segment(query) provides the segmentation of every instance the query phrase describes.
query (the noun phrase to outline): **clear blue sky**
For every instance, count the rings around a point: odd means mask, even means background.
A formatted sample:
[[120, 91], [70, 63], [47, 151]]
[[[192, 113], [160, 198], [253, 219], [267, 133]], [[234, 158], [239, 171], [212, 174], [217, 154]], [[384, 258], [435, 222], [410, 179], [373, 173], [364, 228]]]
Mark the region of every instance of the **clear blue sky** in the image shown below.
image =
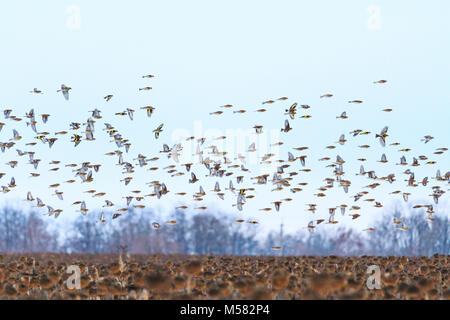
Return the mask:
[[[282, 219], [290, 232], [304, 227], [310, 219], [328, 216], [328, 208], [344, 203], [353, 204], [352, 196], [371, 181], [353, 176], [359, 169], [357, 158], [367, 157], [366, 170], [375, 169], [380, 176], [395, 172], [399, 183], [392, 186], [383, 185], [370, 194], [386, 207], [398, 197], [386, 195], [395, 189], [406, 190], [399, 166], [400, 148], [411, 148], [407, 161], [424, 153], [438, 164], [414, 168], [417, 177], [434, 176], [438, 167], [444, 175], [450, 168], [449, 155], [432, 155], [437, 147], [447, 147], [450, 136], [448, 128], [450, 93], [450, 43], [445, 40], [450, 31], [449, 1], [357, 1], [136, 1], [116, 3], [109, 1], [18, 1], [2, 3], [0, 13], [0, 107], [13, 109], [13, 114], [22, 117], [32, 106], [37, 114], [51, 113], [49, 123], [38, 125], [38, 130], [52, 132], [69, 129], [69, 122], [85, 122], [93, 108], [100, 108], [104, 118], [96, 122], [96, 142], [83, 142], [75, 149], [69, 141], [70, 135], [60, 137], [49, 153], [47, 145], [23, 146], [35, 136], [25, 124], [2, 119], [7, 124], [0, 133], [0, 142], [9, 141], [15, 127], [24, 138], [16, 146], [23, 150], [35, 149], [37, 158], [43, 159], [40, 166], [41, 177], [36, 180], [27, 178], [33, 167], [20, 157], [18, 168], [12, 169], [3, 164], [18, 157], [15, 148], [0, 154], [2, 160], [0, 172], [8, 173], [0, 182], [4, 186], [13, 175], [19, 186], [9, 193], [0, 195], [0, 202], [23, 200], [28, 190], [55, 208], [65, 209], [60, 220], [68, 221], [77, 216], [72, 202], [85, 198], [91, 210], [103, 205], [103, 199], [93, 199], [83, 192], [90, 189], [107, 192], [107, 197], [122, 208], [126, 202], [121, 197], [136, 189], [152, 192], [144, 183], [154, 180], [164, 180], [172, 193], [159, 202], [153, 198], [145, 202], [164, 214], [174, 207], [175, 192], [186, 191], [188, 200], [201, 183], [207, 193], [206, 204], [232, 213], [237, 211], [230, 205], [236, 201], [229, 193], [223, 202], [210, 192], [216, 180], [204, 177], [204, 169], [193, 169], [202, 180], [193, 186], [187, 184], [188, 176], [172, 178], [165, 174], [136, 169], [136, 179], [126, 188], [118, 181], [124, 177], [116, 165], [117, 160], [103, 155], [117, 149], [102, 130], [104, 121], [113, 124], [133, 145], [125, 160], [130, 161], [140, 153], [151, 157], [159, 154], [163, 143], [173, 145], [176, 141], [173, 133], [186, 131], [193, 135], [198, 122], [203, 131], [216, 130], [225, 136], [228, 130], [246, 130], [258, 124], [269, 134], [274, 129], [285, 144], [280, 149], [281, 156], [286, 159], [288, 150], [296, 155], [307, 154], [307, 167], [312, 169], [311, 173], [299, 173], [295, 182], [306, 181], [311, 184], [301, 193], [270, 192], [271, 184], [257, 190], [256, 199], [249, 199], [242, 214], [246, 218], [258, 218], [264, 227], [277, 228]], [[353, 183], [347, 195], [339, 188], [331, 189], [325, 199], [318, 199], [312, 196], [332, 173], [319, 158], [329, 156], [334, 160], [337, 153], [347, 161], [344, 168]], [[60, 160], [64, 163], [98, 162], [104, 164], [92, 184], [62, 184], [71, 177], [69, 168], [62, 167], [58, 172], [48, 172], [50, 160]], [[311, 114], [312, 118], [291, 120], [293, 130], [286, 134], [279, 132], [286, 117], [283, 113], [293, 102], [311, 105], [311, 109], [298, 115]], [[389, 129], [388, 143], [398, 141], [402, 146], [381, 148], [373, 135], [351, 138], [348, 133], [356, 128], [378, 133], [387, 124]], [[337, 215], [338, 221], [364, 229], [383, 210], [368, 207], [356, 223]], [[280, 213], [256, 211], [274, 201], [291, 196], [295, 201], [282, 205]], [[235, 109], [248, 109], [247, 114], [233, 114], [229, 109], [219, 116], [209, 116], [223, 104], [233, 104]], [[47, 185], [60, 182], [66, 201], [60, 202]], [[412, 189], [412, 199], [429, 199], [429, 187]], [[137, 110], [134, 121], [113, 115], [128, 107]], [[62, 83], [72, 87], [68, 102], [56, 91]], [[333, 144], [343, 132], [349, 141], [333, 150], [324, 147]], [[147, 118], [140, 106], [152, 105], [157, 108], [152, 118]], [[305, 203], [319, 203], [316, 217], [307, 212]], [[261, 101], [287, 96], [289, 100], [262, 106]], [[161, 123], [166, 124], [159, 140], [154, 139], [152, 132]], [[378, 164], [382, 152], [386, 153], [390, 162], [386, 165]], [[419, 140], [426, 134], [436, 138], [426, 145]], [[253, 175], [266, 172], [256, 165], [249, 167]], [[44, 91], [44, 95], [33, 95], [28, 92], [36, 87]], [[300, 146], [309, 146], [310, 150], [300, 153], [291, 149]], [[156, 163], [161, 168], [173, 163], [165, 159]], [[335, 119], [342, 111], [347, 111], [349, 119]], [[335, 94], [330, 100], [318, 98], [325, 93]], [[115, 98], [106, 103], [102, 97], [113, 93]], [[150, 92], [137, 91], [142, 86], [153, 86]], [[386, 84], [374, 85], [373, 80], [388, 79]], [[268, 112], [260, 114], [252, 111], [266, 106]], [[143, 74], [155, 74], [155, 79], [141, 79]], [[229, 185], [227, 178], [220, 180], [222, 189]], [[360, 105], [346, 103], [355, 99], [364, 100]], [[385, 108], [393, 108], [393, 113], [380, 112]], [[251, 187], [251, 182], [248, 178], [243, 185]], [[367, 150], [357, 146], [371, 144]], [[292, 167], [302, 169], [297, 161]], [[74, 16], [79, 8], [79, 20]]]

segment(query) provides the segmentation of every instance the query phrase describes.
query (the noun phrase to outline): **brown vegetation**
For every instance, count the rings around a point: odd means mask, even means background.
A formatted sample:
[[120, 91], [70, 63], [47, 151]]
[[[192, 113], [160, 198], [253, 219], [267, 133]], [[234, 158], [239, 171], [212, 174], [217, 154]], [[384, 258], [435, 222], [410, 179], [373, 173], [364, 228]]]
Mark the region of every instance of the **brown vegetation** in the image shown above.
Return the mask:
[[[436, 254], [432, 257], [377, 257], [371, 256], [349, 257], [326, 256], [322, 257], [312, 256], [291, 257], [231, 256], [146, 255], [88, 254], [34, 254], [30, 255], [4, 254], [0, 256], [0, 299], [260, 299], [264, 300], [271, 299], [449, 299], [449, 256]], [[381, 273], [381, 289], [369, 289], [366, 284], [368, 275], [367, 268], [372, 265], [380, 266]], [[69, 288], [67, 284], [71, 273], [67, 273], [67, 267], [74, 264], [80, 268], [79, 288]]]

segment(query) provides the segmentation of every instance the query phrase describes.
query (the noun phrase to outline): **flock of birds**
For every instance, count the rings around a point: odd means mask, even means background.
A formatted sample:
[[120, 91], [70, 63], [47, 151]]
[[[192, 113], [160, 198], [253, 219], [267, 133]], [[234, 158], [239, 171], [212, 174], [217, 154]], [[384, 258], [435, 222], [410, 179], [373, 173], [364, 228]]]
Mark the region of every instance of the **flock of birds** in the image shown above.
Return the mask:
[[[436, 254], [432, 257], [384, 257], [362, 256], [358, 257], [316, 256], [285, 257], [251, 256], [202, 256], [194, 260], [190, 256], [178, 255], [128, 255], [124, 257], [110, 254], [90, 255], [37, 254], [26, 256], [15, 254], [9, 254], [4, 256], [0, 255], [0, 299], [17, 300], [40, 299], [69, 300], [204, 300], [208, 299], [249, 300], [351, 300], [445, 300], [450, 300], [449, 256]], [[380, 267], [379, 287], [370, 287], [367, 269], [376, 265]], [[68, 268], [74, 265], [79, 266], [80, 274], [79, 289], [73, 287], [72, 274]]]
[[[220, 199], [225, 199], [226, 191], [234, 198], [233, 206], [242, 212], [248, 200], [256, 197], [256, 188], [249, 185], [263, 186], [267, 185], [271, 186], [271, 191], [289, 190], [294, 198], [309, 182], [295, 181], [300, 172], [309, 172], [307, 164], [311, 162], [306, 154], [308, 146], [293, 147], [285, 159], [277, 158], [275, 153], [267, 153], [261, 156], [259, 165], [276, 164], [276, 171], [250, 177], [251, 172], [246, 166], [246, 156], [239, 154], [236, 158], [230, 159], [226, 150], [220, 150], [215, 144], [227, 136], [216, 137], [210, 141], [203, 137], [188, 136], [184, 141], [197, 144], [194, 156], [199, 160], [195, 163], [180, 163], [180, 156], [183, 150], [183, 143], [176, 143], [171, 147], [165, 143], [157, 155], [146, 155], [139, 153], [131, 160], [127, 160], [131, 145], [131, 140], [125, 138], [113, 124], [105, 122], [103, 130], [111, 138], [116, 150], [106, 153], [107, 156], [116, 157], [125, 177], [117, 179], [127, 187], [133, 179], [136, 168], [146, 168], [153, 173], [161, 168], [151, 165], [163, 154], [173, 163], [163, 168], [172, 178], [187, 175], [186, 183], [199, 185], [198, 191], [192, 195], [194, 201], [201, 202], [207, 193], [202, 186], [204, 177], [215, 180], [214, 189], [210, 191]], [[400, 195], [406, 202], [414, 187], [430, 185], [430, 203], [414, 205], [414, 208], [426, 208], [427, 219], [433, 223], [434, 206], [445, 192], [444, 186], [450, 184], [450, 170], [443, 175], [438, 169], [428, 176], [415, 176], [414, 167], [437, 164], [424, 155], [412, 156], [409, 162], [406, 156], [411, 149], [401, 148], [400, 162], [388, 169], [401, 168], [401, 173], [393, 172], [380, 176], [373, 170], [366, 170], [364, 166], [365, 158], [357, 159], [362, 163], [357, 175], [367, 178], [368, 184], [365, 189], [354, 194], [352, 203], [340, 203], [325, 210], [329, 213], [328, 218], [313, 219], [305, 227], [312, 233], [320, 223], [337, 224], [336, 212], [351, 216], [352, 220], [360, 218], [361, 202], [372, 203], [375, 208], [383, 207], [381, 201], [371, 197], [370, 191], [384, 184], [391, 184], [398, 179], [399, 174], [406, 176], [405, 190], [397, 190], [390, 193]], [[10, 157], [9, 149], [16, 149], [18, 157], [5, 163], [13, 170], [19, 165], [19, 159], [25, 157], [35, 170], [29, 177], [39, 178], [41, 174], [38, 170], [41, 160], [32, 148], [38, 143], [48, 144], [50, 153], [54, 144], [68, 142], [64, 136], [71, 135], [71, 143], [76, 147], [81, 143], [95, 142], [96, 122], [102, 119], [101, 110], [95, 108], [85, 123], [71, 122], [65, 130], [52, 133], [38, 130], [38, 127], [45, 126], [51, 117], [50, 113], [37, 115], [33, 108], [24, 115], [26, 127], [34, 132], [35, 140], [24, 143], [25, 151], [18, 149], [18, 144], [24, 142], [17, 128], [12, 128], [12, 138], [0, 143], [2, 153], [8, 152]], [[125, 194], [126, 206], [118, 207], [111, 199], [107, 199], [107, 193], [94, 190], [84, 191], [93, 197], [104, 199], [104, 207], [114, 211], [111, 219], [116, 219], [126, 212], [131, 205], [135, 208], [144, 209], [145, 197], [155, 197], [159, 199], [169, 193], [168, 182], [156, 180], [147, 183], [153, 192], [146, 194], [140, 190], [133, 190]], [[317, 160], [327, 163], [326, 167], [331, 169], [330, 175], [324, 179], [324, 183], [313, 196], [317, 198], [326, 197], [328, 190], [339, 186], [347, 194], [352, 182], [344, 170], [346, 161], [338, 154], [335, 159], [324, 157]], [[76, 163], [64, 163], [58, 160], [52, 160], [49, 164], [54, 166], [50, 171], [57, 171], [63, 166], [72, 168], [74, 177], [64, 182], [72, 184], [78, 182], [91, 183], [103, 164], [90, 162]], [[280, 132], [284, 134], [292, 134], [291, 122], [296, 118], [307, 119], [312, 117], [308, 114], [298, 115], [301, 108], [306, 113], [311, 106], [294, 103], [284, 111], [286, 118]], [[355, 129], [349, 133], [351, 139], [358, 136], [373, 135], [378, 141], [382, 148], [397, 146], [401, 143], [389, 141], [389, 129], [387, 125], [378, 132], [374, 133], [360, 129]], [[38, 197], [34, 197], [31, 191], [27, 193], [26, 200], [33, 203], [39, 208], [47, 207], [47, 215], [57, 218], [63, 210], [54, 208]], [[283, 203], [295, 200], [289, 197], [272, 201], [270, 205], [259, 209], [266, 212], [273, 210], [279, 211]], [[232, 104], [221, 105], [219, 110], [210, 112], [210, 116], [220, 116], [227, 110], [233, 110], [234, 115], [246, 113], [244, 109], [236, 110]], [[13, 115], [13, 109], [3, 109], [4, 119], [13, 126], [24, 118]], [[265, 113], [271, 104], [288, 100], [287, 96], [262, 102], [262, 107], [254, 112]], [[1, 187], [2, 193], [8, 193], [17, 186], [13, 174]], [[81, 214], [88, 214], [87, 200], [82, 199], [73, 203]], [[325, 148], [331, 150], [348, 142], [346, 134], [341, 134], [338, 140]], [[127, 107], [124, 111], [115, 113], [114, 116], [127, 117], [132, 121], [136, 111]], [[60, 200], [64, 200], [63, 191], [57, 191], [64, 186], [59, 182], [49, 186]], [[410, 229], [399, 218], [393, 216], [393, 226], [401, 231]], [[57, 92], [61, 92], [65, 100], [69, 100], [70, 92], [72, 88], [63, 84]], [[156, 108], [150, 105], [139, 108], [149, 117], [153, 117]], [[164, 124], [162, 123], [153, 130], [155, 140], [159, 138], [163, 131]], [[320, 209], [316, 203], [306, 203], [306, 210], [313, 213]], [[257, 219], [237, 219], [237, 223], [259, 224]], [[444, 154], [449, 148], [434, 148], [433, 154], [438, 155]], [[263, 133], [263, 125], [256, 125], [252, 127], [257, 135]], [[386, 154], [382, 153], [378, 162], [387, 165], [388, 161]], [[255, 143], [248, 145], [248, 153], [257, 151]], [[427, 145], [434, 137], [427, 135], [421, 140]], [[320, 99], [330, 99], [334, 94], [327, 93], [320, 96]], [[336, 119], [348, 119], [347, 112], [342, 112]], [[106, 104], [114, 97], [111, 93], [104, 97]], [[34, 88], [30, 94], [44, 94], [41, 90]], [[378, 80], [373, 85], [384, 85], [387, 80]], [[362, 104], [363, 100], [350, 100], [350, 104]], [[198, 205], [195, 210], [206, 210], [208, 206]], [[150, 91], [152, 87], [140, 87], [138, 91]], [[103, 223], [107, 221], [103, 211], [99, 220]], [[161, 228], [161, 224], [155, 221], [152, 225], [156, 229]], [[187, 192], [172, 192], [178, 196], [185, 196]], [[175, 207], [180, 210], [188, 209], [187, 205]], [[228, 179], [227, 187], [223, 188], [223, 179]], [[270, 146], [280, 146], [285, 143], [280, 141]], [[367, 144], [358, 146], [365, 149], [372, 147]], [[167, 224], [175, 224], [177, 219], [172, 219]], [[0, 131], [8, 124], [0, 123]], [[206, 170], [207, 175], [199, 174], [200, 170]], [[155, 75], [146, 75], [142, 78], [153, 78]], [[393, 109], [383, 109], [382, 112], [391, 112]], [[0, 180], [7, 173], [0, 172]], [[370, 226], [364, 231], [375, 231]]]

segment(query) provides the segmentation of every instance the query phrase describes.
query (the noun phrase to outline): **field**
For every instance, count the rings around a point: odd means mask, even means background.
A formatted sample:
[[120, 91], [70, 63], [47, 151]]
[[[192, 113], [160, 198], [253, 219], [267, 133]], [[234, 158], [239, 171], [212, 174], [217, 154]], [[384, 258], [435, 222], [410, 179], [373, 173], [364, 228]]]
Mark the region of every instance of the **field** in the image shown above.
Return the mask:
[[[346, 257], [328, 256], [324, 257], [310, 256], [297, 257], [243, 256], [130, 255], [108, 254], [90, 255], [86, 254], [2, 254], [0, 258], [0, 299], [143, 299], [193, 299], [197, 300], [214, 299], [306, 300], [321, 299], [450, 299], [449, 276], [449, 257], [445, 255], [435, 255], [431, 257]], [[379, 290], [376, 286], [377, 272], [373, 273], [374, 265], [379, 267]]]

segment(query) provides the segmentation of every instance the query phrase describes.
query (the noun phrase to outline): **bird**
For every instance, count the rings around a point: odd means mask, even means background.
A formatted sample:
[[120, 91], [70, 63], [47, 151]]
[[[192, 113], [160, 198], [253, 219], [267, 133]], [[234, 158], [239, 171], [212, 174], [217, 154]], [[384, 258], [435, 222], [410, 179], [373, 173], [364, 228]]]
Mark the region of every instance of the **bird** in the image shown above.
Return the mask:
[[75, 147], [79, 145], [82, 139], [80, 135], [76, 134], [75, 133], [72, 137], [72, 140], [70, 140], [76, 144], [74, 145]]
[[348, 117], [345, 111], [340, 114], [342, 115], [335, 117], [338, 118], [343, 119], [347, 119]]
[[155, 107], [149, 106], [144, 106], [146, 107], [141, 107], [141, 109], [145, 109], [147, 112], [147, 116], [150, 117], [151, 117], [151, 114], [152, 116], [154, 109], [155, 111]]
[[347, 140], [346, 141], [345, 136], [344, 134], [340, 134], [342, 135], [340, 136], [338, 141], [336, 142], [339, 143], [337, 144], [344, 145]]
[[387, 132], [388, 130], [388, 126], [386, 126], [381, 130], [380, 134], [376, 134], [376, 138], [379, 138], [380, 144], [384, 147], [385, 147], [386, 141], [386, 137], [388, 136]]
[[106, 101], [107, 102], [111, 100], [113, 96], [112, 94], [108, 94], [110, 95], [106, 95], [104, 98]]
[[[0, 175], [3, 182], [0, 191], [14, 195], [24, 185], [30, 188], [26, 200], [45, 210], [47, 215], [56, 217], [62, 212], [52, 201], [71, 201], [80, 206], [78, 212], [89, 217], [87, 207], [100, 200], [100, 206], [107, 209], [98, 212], [93, 219], [105, 223], [118, 218], [149, 207], [170, 192], [185, 202], [168, 204], [176, 210], [210, 211], [212, 206], [205, 202], [231, 199], [230, 209], [246, 214], [257, 208], [258, 214], [281, 216], [285, 210], [291, 210], [314, 196], [318, 204], [306, 204], [307, 228], [310, 232], [321, 232], [346, 220], [352, 222], [373, 208], [386, 208], [388, 198], [403, 198], [407, 206], [422, 189], [432, 191], [427, 194], [432, 205], [414, 207], [423, 208], [427, 221], [432, 222], [434, 210], [450, 181], [450, 171], [442, 175], [440, 169], [434, 174], [434, 167], [441, 165], [448, 149], [444, 147], [430, 149], [430, 145], [440, 140], [429, 135], [419, 135], [426, 146], [421, 147], [424, 154], [418, 155], [414, 146], [407, 148], [398, 142], [391, 143], [386, 147], [388, 125], [375, 135], [384, 149], [367, 141], [371, 128], [345, 128], [338, 141], [323, 143], [321, 139], [314, 140], [315, 133], [323, 133], [324, 142], [328, 134], [340, 134], [338, 127], [317, 126], [326, 120], [326, 115], [314, 115], [307, 126], [294, 125], [296, 114], [313, 108], [307, 104], [290, 103], [282, 107], [288, 97], [264, 100], [262, 106], [251, 109], [217, 104], [205, 114], [220, 116], [222, 125], [232, 114], [239, 114], [239, 123], [247, 124], [250, 135], [241, 136], [246, 139], [242, 149], [234, 153], [226, 143], [233, 143], [233, 135], [224, 133], [184, 135], [171, 144], [167, 142], [157, 145], [155, 141], [142, 144], [127, 135], [127, 128], [136, 128], [138, 134], [147, 132], [145, 128], [138, 128], [141, 118], [152, 118], [161, 123], [153, 132], [157, 140], [166, 122], [163, 114], [154, 114], [155, 107], [148, 105], [139, 108], [137, 114], [132, 105], [118, 110], [96, 108], [76, 110], [86, 121], [75, 118], [61, 125], [59, 115], [44, 113], [35, 106], [23, 118], [24, 126], [12, 107], [3, 109], [4, 122], [0, 126], [13, 135], [0, 142], [0, 148], [5, 159], [3, 164], [6, 169]], [[276, 113], [283, 118], [284, 126], [280, 132], [290, 132], [291, 139], [282, 134], [269, 143], [252, 138], [264, 139], [271, 129], [271, 123], [277, 123]], [[178, 217], [151, 223], [152, 228], [163, 233], [174, 225], [181, 225]], [[82, 152], [73, 154], [57, 149], [70, 142], [67, 133], [72, 131], [70, 141], [76, 147], [83, 141]], [[267, 222], [246, 215], [232, 220], [255, 225]], [[35, 168], [26, 176], [34, 178], [28, 182], [15, 173], [23, 168]], [[115, 115], [127, 117], [134, 122], [120, 125], [113, 123]], [[386, 159], [395, 152], [401, 152], [400, 164]], [[406, 232], [414, 227], [401, 222], [394, 229]], [[70, 88], [62, 84], [60, 91], [68, 101]], [[362, 104], [363, 100], [333, 100], [339, 103]], [[325, 203], [334, 201], [333, 192], [344, 200], [338, 205]], [[32, 197], [37, 191], [50, 193], [52, 197]], [[348, 119], [347, 111], [333, 114], [338, 119]], [[101, 131], [97, 128], [99, 120], [108, 119]], [[42, 183], [43, 189], [32, 189], [33, 182]], [[309, 141], [309, 145], [296, 147], [297, 141]], [[184, 155], [195, 157], [198, 161], [182, 160]], [[151, 188], [149, 193], [139, 188], [141, 183]], [[311, 113], [296, 116], [301, 119], [312, 118]], [[320, 99], [335, 97], [328, 93], [320, 95]], [[193, 190], [185, 187], [196, 183], [199, 189]], [[78, 187], [90, 184], [94, 187], [88, 190]], [[108, 103], [114, 95], [110, 94], [103, 97]], [[282, 245], [271, 245], [272, 250], [280, 250]], [[228, 188], [223, 188], [224, 179], [229, 179]], [[342, 217], [337, 222], [336, 211], [341, 211]], [[111, 162], [113, 172], [104, 171], [108, 166]], [[151, 179], [168, 179], [144, 182], [149, 175]], [[113, 189], [116, 197], [112, 199], [112, 193], [106, 187]], [[45, 183], [45, 176], [55, 179]], [[391, 112], [392, 108], [384, 108], [382, 112]], [[190, 205], [190, 200], [203, 203]], [[380, 80], [373, 83], [382, 84], [387, 80]], [[35, 88], [31, 93], [43, 93]], [[98, 146], [100, 158], [95, 158]], [[152, 90], [150, 86], [138, 90]], [[41, 149], [41, 143], [50, 147]], [[141, 78], [154, 78], [152, 74]], [[263, 99], [254, 102], [259, 106]], [[363, 231], [375, 231], [374, 227]], [[364, 105], [371, 103], [364, 99]], [[139, 110], [146, 110], [146, 116]], [[432, 157], [426, 152], [434, 152]], [[65, 158], [52, 158], [57, 155]]]
[[287, 115], [289, 115], [291, 119], [294, 119], [296, 112], [297, 103], [294, 103], [289, 107], [290, 108], [285, 110]]
[[161, 124], [154, 130], [152, 131], [155, 132], [155, 138], [158, 139], [160, 134], [160, 132], [164, 131], [162, 130], [163, 124]]
[[39, 90], [36, 88], [35, 88], [31, 91], [30, 92], [30, 93], [41, 94], [43, 94], [41, 90]]
[[41, 115], [42, 121], [43, 123], [47, 123], [48, 119], [50, 116], [50, 114], [43, 114]]
[[284, 126], [285, 127], [281, 129], [281, 132], [286, 132], [286, 133], [290, 131], [291, 130], [293, 129], [291, 128], [288, 120], [285, 120]]
[[63, 84], [61, 85], [61, 89], [57, 90], [57, 92], [61, 92], [63, 95], [64, 96], [65, 100], [69, 100], [69, 92], [72, 88], [67, 86]]
[[426, 144], [427, 143], [433, 139], [435, 138], [429, 135], [425, 135], [427, 136], [424, 136], [424, 138], [420, 140], [422, 141]]

